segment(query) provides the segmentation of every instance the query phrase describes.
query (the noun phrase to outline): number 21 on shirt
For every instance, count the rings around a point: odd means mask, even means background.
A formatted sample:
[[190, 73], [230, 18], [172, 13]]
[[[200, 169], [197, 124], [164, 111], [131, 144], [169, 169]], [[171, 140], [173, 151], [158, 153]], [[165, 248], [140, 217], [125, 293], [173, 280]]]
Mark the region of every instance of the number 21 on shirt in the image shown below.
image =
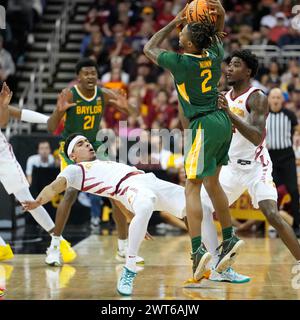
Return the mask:
[[83, 128], [84, 130], [88, 130], [93, 129], [95, 120], [95, 116], [88, 115], [84, 117], [84, 124]]

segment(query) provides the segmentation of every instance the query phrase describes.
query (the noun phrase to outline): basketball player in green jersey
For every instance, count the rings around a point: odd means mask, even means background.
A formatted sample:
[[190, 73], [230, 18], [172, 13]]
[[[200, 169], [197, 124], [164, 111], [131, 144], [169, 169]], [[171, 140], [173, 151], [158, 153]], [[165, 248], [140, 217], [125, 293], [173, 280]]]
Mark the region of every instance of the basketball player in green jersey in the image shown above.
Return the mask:
[[[48, 130], [51, 132], [55, 131], [62, 118], [65, 117], [65, 124], [62, 136], [64, 140], [72, 133], [79, 133], [85, 135], [91, 142], [96, 151], [102, 143], [96, 140], [96, 136], [100, 126], [100, 123], [106, 104], [111, 103], [120, 111], [127, 114], [134, 114], [135, 110], [128, 103], [126, 98], [122, 95], [108, 89], [97, 87], [98, 73], [98, 69], [97, 65], [93, 60], [85, 58], [79, 61], [76, 67], [76, 72], [78, 79], [78, 84], [72, 87], [70, 90], [66, 89], [59, 95], [57, 106], [53, 113], [48, 120]], [[60, 265], [60, 260], [59, 253], [55, 248], [57, 245], [58, 239], [64, 228], [65, 224], [68, 219], [72, 206], [76, 200], [78, 193], [76, 189], [68, 188], [64, 196], [57, 209], [56, 218], [56, 224], [50, 247], [47, 253], [46, 263], [50, 265]], [[116, 223], [118, 234], [118, 250], [116, 258], [120, 261], [125, 261], [125, 254], [127, 242], [127, 233], [128, 229], [126, 217], [120, 212], [126, 209], [118, 207], [117, 201], [112, 201], [113, 212], [113, 216]], [[60, 146], [61, 170], [71, 163], [72, 163], [63, 151], [64, 147], [64, 141], [61, 141]], [[143, 263], [143, 259], [139, 257], [137, 263]], [[105, 157], [104, 154], [99, 157]]]
[[[190, 129], [191, 141], [186, 143], [188, 151], [185, 155], [185, 169], [187, 177], [186, 188], [186, 205], [188, 225], [192, 244], [193, 275], [195, 280], [201, 279], [208, 268], [207, 264], [211, 258], [210, 254], [202, 243], [201, 234], [201, 224], [203, 215], [200, 194], [202, 184], [204, 184], [219, 218], [222, 228], [223, 237], [222, 250], [216, 269], [219, 273], [225, 270], [234, 262], [234, 258], [243, 244], [241, 240], [234, 235], [229, 211], [228, 200], [219, 182], [219, 175], [222, 165], [226, 165], [228, 161], [228, 155], [232, 134], [232, 126], [229, 118], [224, 111], [219, 109], [217, 104], [218, 96], [217, 85], [221, 75], [221, 64], [224, 53], [221, 41], [224, 24], [225, 11], [219, 0], [207, 0], [210, 12], [200, 17], [198, 22], [194, 22], [185, 25], [179, 35], [179, 44], [184, 53], [180, 54], [160, 49], [159, 46], [173, 30], [185, 21], [185, 9], [180, 12], [175, 19], [153, 36], [145, 46], [144, 53], [156, 64], [170, 71], [174, 79], [179, 101], [179, 112], [183, 120], [183, 126]], [[211, 13], [217, 18], [214, 23]]]

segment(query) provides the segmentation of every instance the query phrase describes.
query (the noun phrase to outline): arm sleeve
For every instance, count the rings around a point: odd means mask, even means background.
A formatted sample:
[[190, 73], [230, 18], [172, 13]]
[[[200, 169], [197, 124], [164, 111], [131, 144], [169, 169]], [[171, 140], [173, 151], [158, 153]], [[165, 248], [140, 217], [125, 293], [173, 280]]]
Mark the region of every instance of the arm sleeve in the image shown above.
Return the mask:
[[32, 123], [41, 123], [46, 124], [49, 118], [49, 117], [43, 114], [30, 110], [26, 109], [22, 109], [21, 112], [21, 121]]
[[78, 190], [81, 190], [82, 183], [83, 177], [82, 169], [79, 166], [75, 165], [68, 165], [57, 177], [57, 179], [61, 177], [63, 177], [66, 179], [67, 183], [67, 188], [72, 187]]
[[164, 51], [158, 56], [157, 61], [158, 65], [164, 68], [169, 70], [174, 76], [179, 72], [182, 65], [181, 59], [181, 55], [174, 52], [168, 51]]

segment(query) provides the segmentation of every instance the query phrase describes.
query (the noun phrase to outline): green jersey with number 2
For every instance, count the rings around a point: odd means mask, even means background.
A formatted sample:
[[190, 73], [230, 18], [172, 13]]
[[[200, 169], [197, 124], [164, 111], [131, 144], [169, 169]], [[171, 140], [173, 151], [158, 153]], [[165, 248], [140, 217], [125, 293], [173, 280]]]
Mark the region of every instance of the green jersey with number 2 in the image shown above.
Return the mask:
[[187, 54], [189, 53], [180, 54], [169, 51], [162, 52], [158, 57], [158, 64], [162, 67], [168, 69], [173, 75], [180, 103], [183, 109], [185, 117], [189, 119], [193, 118], [198, 115], [208, 113], [217, 109], [218, 90], [217, 86], [221, 76], [221, 65], [224, 55], [224, 50], [221, 43], [218, 43], [212, 46], [201, 55]]

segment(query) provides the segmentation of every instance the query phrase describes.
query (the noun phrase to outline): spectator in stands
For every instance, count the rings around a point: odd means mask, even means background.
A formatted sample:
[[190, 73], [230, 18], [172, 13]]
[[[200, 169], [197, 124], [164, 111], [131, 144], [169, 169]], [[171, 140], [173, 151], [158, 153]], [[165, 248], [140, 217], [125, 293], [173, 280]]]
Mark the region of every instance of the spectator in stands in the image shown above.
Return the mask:
[[291, 197], [291, 206], [293, 218], [293, 228], [296, 235], [300, 238], [300, 222], [299, 199], [299, 192], [297, 182], [297, 174], [295, 158], [295, 154], [293, 148], [293, 136], [295, 131], [300, 132], [300, 127], [294, 113], [284, 107], [284, 99], [281, 90], [275, 87], [270, 93], [268, 99], [270, 108], [270, 112], [267, 124], [268, 128], [267, 133], [267, 143], [271, 159], [273, 163], [273, 176], [276, 186], [284, 184], [286, 187]]
[[237, 51], [241, 49], [241, 44], [238, 39], [232, 39], [229, 43], [227, 50], [228, 52], [227, 51], [227, 56], [231, 56], [231, 54], [235, 51]]
[[140, 52], [142, 52], [144, 46], [151, 36], [158, 30], [157, 23], [154, 18], [155, 12], [153, 8], [151, 7], [144, 7], [141, 14], [141, 20], [138, 22], [133, 30], [132, 43], [132, 47], [136, 50]]
[[280, 9], [279, 5], [277, 3], [273, 3], [270, 8], [270, 13], [262, 17], [261, 21], [260, 22], [261, 25], [268, 26], [270, 29], [276, 26], [277, 22], [276, 13], [278, 13]]
[[252, 36], [252, 44], [255, 45], [276, 45], [274, 42], [269, 39], [270, 28], [266, 25], [261, 25], [260, 28], [259, 32], [254, 32]]
[[272, 61], [270, 64], [268, 76], [270, 81], [273, 83], [280, 83], [280, 69], [279, 65], [276, 61]]
[[240, 26], [240, 28], [239, 32], [237, 36], [238, 42], [242, 45], [248, 45], [252, 44], [252, 36], [253, 30], [252, 26], [244, 24]]
[[175, 16], [173, 13], [173, 1], [171, 0], [166, 0], [164, 3], [164, 5], [162, 11], [159, 12], [156, 20], [158, 25], [158, 30], [162, 28], [168, 24], [169, 22], [173, 20]]
[[239, 5], [236, 5], [234, 9], [234, 14], [233, 12], [229, 12], [229, 19], [227, 23], [226, 22], [226, 27], [230, 29], [226, 30], [232, 33], [238, 33], [239, 31], [239, 26], [243, 24], [244, 20], [243, 10], [242, 6], [238, 4]]
[[80, 47], [80, 52], [81, 56], [84, 56], [88, 47], [91, 42], [92, 38], [92, 34], [96, 34], [100, 32], [100, 27], [98, 23], [96, 22], [92, 22], [89, 28], [90, 32], [86, 34], [82, 40]]
[[130, 46], [130, 42], [128, 37], [126, 35], [126, 28], [125, 24], [121, 21], [117, 21], [112, 27], [113, 36], [110, 40], [111, 44], [109, 49], [110, 53], [110, 57], [117, 56], [126, 56], [132, 53], [132, 47]]
[[51, 149], [50, 145], [48, 141], [40, 141], [38, 145], [38, 154], [30, 156], [27, 160], [26, 169], [26, 174], [29, 184], [33, 183], [32, 182], [32, 176], [33, 168], [35, 167], [39, 168], [40, 167], [46, 168], [55, 166], [55, 161], [53, 155], [51, 155]]
[[284, 86], [287, 87], [288, 85], [293, 83], [293, 79], [299, 75], [300, 73], [300, 67], [299, 62], [295, 59], [290, 59], [288, 62], [288, 68], [286, 72], [281, 76], [281, 81]]
[[287, 108], [291, 110], [297, 114], [297, 118], [300, 118], [300, 89], [299, 85], [298, 87], [293, 84], [290, 84], [288, 87], [288, 97]]
[[115, 75], [117, 70], [119, 77], [118, 81], [121, 82], [126, 86], [129, 84], [129, 75], [125, 72], [123, 70], [123, 60], [122, 56], [114, 56], [111, 58], [110, 65], [110, 71], [106, 73], [102, 76], [101, 80], [105, 85], [105, 83], [114, 81], [113, 77], [114, 73]]
[[114, 1], [106, 0], [97, 0], [99, 1], [95, 1], [95, 5], [91, 8], [86, 17], [84, 25], [84, 30], [89, 33], [91, 32], [90, 27], [95, 21], [101, 28], [101, 32], [106, 36], [104, 37], [111, 37], [112, 33], [109, 27], [109, 19], [113, 11], [114, 5]]
[[287, 26], [286, 25], [286, 18], [284, 14], [285, 13], [279, 12], [275, 14], [276, 18], [276, 24], [275, 26], [271, 28], [269, 35], [269, 40], [275, 43], [277, 43], [281, 37], [288, 34], [289, 30]]
[[93, 25], [97, 25], [100, 27], [102, 22], [98, 13], [98, 11], [96, 7], [92, 7], [89, 11], [85, 19], [84, 27], [84, 31], [87, 33], [92, 33], [92, 29]]
[[291, 17], [292, 13], [292, 9], [294, 4], [295, 6], [296, 2], [295, 0], [283, 0], [282, 2], [281, 0], [281, 4], [280, 11], [284, 13], [286, 17]]
[[16, 92], [16, 82], [15, 73], [16, 69], [15, 68], [15, 64], [10, 53], [5, 48], [4, 50], [3, 43], [4, 41], [2, 35], [0, 35], [0, 81], [3, 82], [5, 81], [13, 92]]
[[153, 33], [157, 31], [158, 29], [157, 21], [155, 19], [155, 12], [153, 7], [147, 6], [143, 8], [140, 15], [140, 21], [138, 21], [135, 27], [135, 29], [133, 29], [134, 34], [136, 34], [140, 32], [142, 28], [143, 24], [144, 24], [148, 25]]
[[[130, 25], [130, 15], [131, 17], [130, 10], [131, 5], [130, 1], [126, 0], [122, 0], [124, 1], [118, 1], [117, 6], [116, 20], [117, 20], [122, 23], [126, 30]], [[114, 34], [114, 31], [113, 32]]]
[[170, 76], [168, 71], [165, 71], [158, 76], [156, 86], [157, 90], [163, 89], [170, 93], [171, 92], [173, 91], [174, 87], [174, 82], [172, 78]]
[[278, 41], [278, 45], [281, 47], [285, 46], [286, 45], [299, 45], [300, 47], [300, 31], [290, 26], [288, 30], [288, 33], [282, 34]]
[[156, 117], [155, 121], [158, 128], [168, 128], [172, 129], [177, 127], [179, 123], [179, 120], [177, 116], [177, 108], [176, 108], [169, 104], [169, 94], [166, 90], [162, 89], [160, 90], [159, 90], [153, 101], [156, 111]]

